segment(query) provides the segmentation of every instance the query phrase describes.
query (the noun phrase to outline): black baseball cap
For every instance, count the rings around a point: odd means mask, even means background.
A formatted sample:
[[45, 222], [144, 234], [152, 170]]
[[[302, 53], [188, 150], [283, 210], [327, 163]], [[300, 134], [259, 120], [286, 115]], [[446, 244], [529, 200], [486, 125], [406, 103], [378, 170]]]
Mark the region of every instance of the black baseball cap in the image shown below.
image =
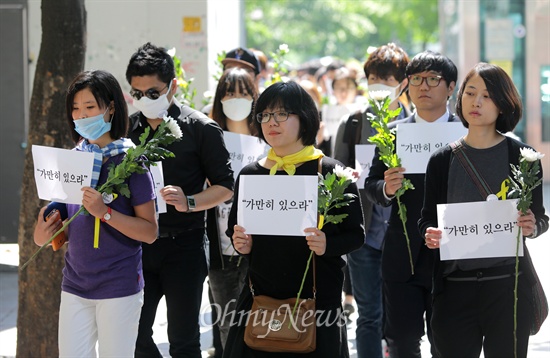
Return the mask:
[[247, 48], [243, 48], [239, 47], [228, 52], [224, 60], [221, 61], [224, 66], [224, 70], [228, 64], [232, 63], [241, 67], [245, 67], [253, 70], [256, 76], [258, 75], [260, 66], [259, 62], [255, 54]]

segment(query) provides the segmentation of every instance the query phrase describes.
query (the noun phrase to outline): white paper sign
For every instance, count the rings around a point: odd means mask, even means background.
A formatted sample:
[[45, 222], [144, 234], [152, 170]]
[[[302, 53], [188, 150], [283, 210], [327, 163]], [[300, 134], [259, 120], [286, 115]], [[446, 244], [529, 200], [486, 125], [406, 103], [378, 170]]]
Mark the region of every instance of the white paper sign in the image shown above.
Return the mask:
[[397, 125], [397, 135], [396, 152], [401, 161], [402, 167], [406, 168], [406, 174], [425, 174], [427, 163], [432, 153], [451, 142], [453, 142], [464, 136], [468, 132], [461, 122], [446, 122], [444, 123], [405, 123]]
[[81, 188], [85, 186], [90, 186], [92, 176], [94, 156], [92, 152], [86, 152], [57, 148], [43, 146], [33, 145], [32, 150], [34, 169], [34, 174], [38, 195], [40, 199], [72, 204], [82, 204], [82, 193]]
[[150, 171], [152, 175], [153, 179], [153, 183], [155, 188], [156, 199], [157, 211], [159, 214], [167, 212], [167, 205], [160, 193], [160, 191], [164, 186], [164, 180], [163, 175], [162, 162], [158, 161], [156, 166], [150, 165]]
[[225, 131], [224, 134], [224, 138], [225, 144], [230, 156], [232, 169], [233, 168], [235, 180], [243, 167], [267, 155], [267, 151], [269, 147], [265, 142], [261, 141], [256, 137], [248, 135], [233, 133]]
[[376, 145], [372, 144], [360, 144], [355, 146], [355, 169], [360, 172], [360, 176], [356, 183], [358, 189], [364, 189], [364, 184], [369, 172], [375, 152]]
[[322, 106], [321, 111], [321, 116], [322, 120], [325, 124], [326, 130], [330, 136], [335, 136], [337, 132], [339, 124], [343, 116], [348, 115], [355, 112], [364, 106], [359, 103], [354, 103], [346, 105], [330, 105], [326, 104]]
[[[437, 205], [438, 226], [443, 232], [440, 247], [441, 260], [505, 257], [515, 257], [518, 228], [517, 224], [518, 212], [516, 206], [518, 200], [496, 200], [466, 203], [442, 204]], [[523, 256], [523, 246], [520, 242], [519, 256]]]
[[237, 223], [245, 228], [247, 234], [298, 236], [305, 236], [304, 229], [317, 226], [317, 208], [318, 176], [242, 175], [240, 179], [238, 204], [238, 208]]

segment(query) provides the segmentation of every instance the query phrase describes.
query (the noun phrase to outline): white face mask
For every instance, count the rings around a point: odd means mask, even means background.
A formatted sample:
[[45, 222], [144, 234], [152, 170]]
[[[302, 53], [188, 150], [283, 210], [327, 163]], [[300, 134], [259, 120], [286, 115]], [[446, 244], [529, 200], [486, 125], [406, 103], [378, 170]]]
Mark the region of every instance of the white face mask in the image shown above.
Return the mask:
[[133, 100], [133, 106], [137, 109], [142, 112], [145, 117], [151, 119], [162, 118], [169, 113], [167, 111], [170, 106], [170, 102], [168, 101], [167, 96], [170, 91], [172, 80], [166, 93], [153, 100], [145, 96], [142, 97], [138, 100]]
[[400, 89], [401, 83], [394, 87], [383, 84], [376, 84], [368, 85], [368, 91], [386, 91], [390, 92], [389, 99], [390, 97], [390, 103], [392, 103], [399, 97], [400, 93]]
[[221, 101], [224, 114], [230, 119], [234, 121], [241, 121], [246, 119], [250, 114], [252, 107], [253, 100], [244, 98], [233, 98], [225, 101]]

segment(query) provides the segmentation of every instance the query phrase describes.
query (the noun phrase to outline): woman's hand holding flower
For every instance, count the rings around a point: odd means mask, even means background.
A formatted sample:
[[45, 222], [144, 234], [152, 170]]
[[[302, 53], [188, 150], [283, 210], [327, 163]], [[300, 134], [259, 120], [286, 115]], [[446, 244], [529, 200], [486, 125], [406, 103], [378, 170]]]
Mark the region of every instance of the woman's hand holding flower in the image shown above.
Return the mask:
[[518, 215], [519, 215], [517, 225], [522, 228], [522, 232], [523, 236], [530, 236], [534, 234], [535, 230], [536, 219], [535, 216], [531, 210], [529, 209], [526, 214], [522, 214], [521, 210], [520, 212], [519, 210]]
[[252, 236], [245, 234], [245, 228], [236, 224], [234, 227], [234, 232], [232, 237], [233, 241], [233, 245], [238, 252], [242, 254], [250, 254], [252, 247]]
[[92, 215], [97, 218], [103, 218], [103, 216], [107, 211], [107, 205], [104, 203], [102, 195], [100, 192], [88, 186], [82, 187], [83, 195], [82, 204], [88, 212]]
[[51, 236], [59, 230], [62, 226], [62, 222], [57, 220], [60, 214], [56, 209], [48, 221], [44, 221], [44, 213], [47, 207], [48, 206], [43, 206], [38, 215], [37, 222], [34, 231], [34, 240], [37, 245], [41, 246], [45, 244]]
[[440, 241], [442, 237], [442, 230], [433, 227], [429, 227], [426, 229], [425, 238], [425, 243], [428, 248], [432, 249], [436, 249], [440, 247]]
[[167, 204], [172, 205], [180, 212], [184, 212], [188, 211], [187, 201], [186, 197], [181, 188], [177, 186], [167, 185], [159, 191], [163, 199]]
[[384, 173], [385, 189], [385, 194], [389, 197], [394, 196], [401, 187], [402, 189], [404, 176], [405, 168], [400, 167], [388, 168]]
[[306, 233], [306, 240], [310, 250], [314, 252], [318, 256], [324, 255], [326, 251], [326, 236], [324, 232], [314, 227], [310, 227], [312, 228], [307, 228], [303, 231]]

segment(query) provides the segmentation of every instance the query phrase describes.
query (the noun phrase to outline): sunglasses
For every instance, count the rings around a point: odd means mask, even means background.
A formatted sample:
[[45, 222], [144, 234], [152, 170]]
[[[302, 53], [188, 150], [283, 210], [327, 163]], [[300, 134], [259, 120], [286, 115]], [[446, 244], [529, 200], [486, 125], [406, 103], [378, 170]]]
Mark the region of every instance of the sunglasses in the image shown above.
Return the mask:
[[139, 100], [144, 96], [152, 100], [157, 100], [160, 96], [160, 92], [167, 88], [168, 86], [167, 84], [165, 87], [160, 90], [161, 91], [152, 88], [145, 91], [145, 95], [142, 91], [136, 90], [132, 90], [131, 89], [130, 94], [134, 99]]

